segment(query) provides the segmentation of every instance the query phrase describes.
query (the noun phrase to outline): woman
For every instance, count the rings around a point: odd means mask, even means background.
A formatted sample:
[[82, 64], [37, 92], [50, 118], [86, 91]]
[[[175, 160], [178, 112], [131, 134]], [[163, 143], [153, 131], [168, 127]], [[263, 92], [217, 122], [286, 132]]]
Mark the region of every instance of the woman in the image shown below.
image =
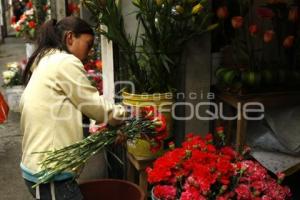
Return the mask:
[[29, 60], [24, 73], [24, 79], [27, 85], [20, 102], [21, 114], [21, 130], [24, 135], [22, 147], [23, 151], [21, 167], [25, 181], [31, 193], [38, 199], [44, 200], [49, 199], [63, 200], [67, 199], [74, 200], [83, 199], [77, 184], [73, 178], [74, 175], [66, 172], [59, 175], [50, 183], [41, 185], [35, 189], [30, 188], [36, 183], [38, 178], [35, 174], [42, 170], [39, 162], [45, 158], [45, 154], [32, 154], [35, 152], [40, 152], [58, 149], [72, 144], [83, 139], [82, 126], [82, 114], [99, 122], [104, 122], [114, 125], [121, 122], [118, 118], [124, 115], [124, 107], [112, 104], [99, 95], [97, 89], [91, 85], [87, 77], [82, 63], [87, 57], [90, 50], [93, 45], [94, 37], [93, 31], [87, 23], [79, 18], [71, 17], [67, 17], [56, 23], [56, 20], [52, 20], [44, 24], [41, 28], [38, 40], [38, 47]]

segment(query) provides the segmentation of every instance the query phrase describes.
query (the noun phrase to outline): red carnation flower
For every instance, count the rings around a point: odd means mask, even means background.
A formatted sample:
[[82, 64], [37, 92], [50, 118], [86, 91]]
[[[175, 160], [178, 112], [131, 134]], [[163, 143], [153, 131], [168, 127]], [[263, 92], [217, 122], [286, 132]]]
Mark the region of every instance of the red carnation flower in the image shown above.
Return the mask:
[[26, 5], [27, 9], [31, 9], [33, 6], [33, 4], [30, 0]]
[[34, 29], [36, 27], [36, 23], [34, 21], [30, 21], [28, 24], [28, 26], [32, 29]]

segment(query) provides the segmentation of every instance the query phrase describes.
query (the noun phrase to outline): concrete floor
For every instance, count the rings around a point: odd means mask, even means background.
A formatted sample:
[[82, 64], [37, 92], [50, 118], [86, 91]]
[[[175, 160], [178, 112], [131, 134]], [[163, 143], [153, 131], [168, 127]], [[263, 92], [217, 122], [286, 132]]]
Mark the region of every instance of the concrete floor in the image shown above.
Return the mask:
[[[10, 112], [8, 121], [0, 127], [0, 200], [32, 200], [31, 196], [28, 191], [21, 176], [20, 168], [19, 165], [21, 157], [21, 145], [22, 137], [20, 133], [19, 122], [20, 117], [19, 113]], [[20, 39], [12, 38], [6, 38], [4, 44], [0, 44], [0, 70], [1, 74], [5, 67], [5, 63], [15, 61], [21, 61], [25, 56], [25, 46], [24, 42]], [[2, 85], [3, 82], [1, 77], [0, 84]], [[3, 94], [3, 88], [1, 88], [1, 93]]]

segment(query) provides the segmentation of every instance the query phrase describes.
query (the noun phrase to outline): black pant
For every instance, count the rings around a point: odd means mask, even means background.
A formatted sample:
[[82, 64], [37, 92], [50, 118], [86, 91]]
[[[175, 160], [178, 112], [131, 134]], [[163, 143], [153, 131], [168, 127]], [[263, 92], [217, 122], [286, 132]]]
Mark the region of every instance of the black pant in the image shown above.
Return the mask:
[[[55, 200], [83, 200], [83, 197], [81, 193], [78, 185], [76, 181], [72, 179], [67, 179], [69, 180], [60, 181], [56, 181], [54, 182]], [[39, 188], [40, 200], [52, 200], [51, 189], [50, 183], [46, 184], [43, 184], [39, 185]], [[36, 197], [36, 188], [32, 188], [32, 186], [36, 184], [35, 183], [25, 180], [25, 182], [30, 192], [33, 196], [35, 199]]]

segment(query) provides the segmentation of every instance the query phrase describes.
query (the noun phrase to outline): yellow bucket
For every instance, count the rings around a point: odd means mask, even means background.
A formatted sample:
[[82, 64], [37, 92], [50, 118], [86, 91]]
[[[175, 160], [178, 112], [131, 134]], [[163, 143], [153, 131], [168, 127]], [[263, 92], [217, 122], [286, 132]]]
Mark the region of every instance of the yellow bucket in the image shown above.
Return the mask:
[[[157, 108], [159, 112], [161, 112], [166, 118], [167, 126], [167, 130], [169, 134], [169, 138], [171, 136], [172, 118], [171, 114], [172, 116], [173, 94], [171, 93], [165, 93], [143, 94], [133, 94], [125, 92], [123, 92], [122, 95], [123, 99], [123, 103], [125, 106], [129, 106], [135, 108], [141, 108], [147, 106], [153, 106]], [[162, 154], [162, 149], [156, 153], [155, 154], [150, 151], [150, 145], [148, 141], [142, 139], [138, 139], [134, 141], [129, 141], [127, 144], [127, 151], [137, 157], [156, 157]]]

